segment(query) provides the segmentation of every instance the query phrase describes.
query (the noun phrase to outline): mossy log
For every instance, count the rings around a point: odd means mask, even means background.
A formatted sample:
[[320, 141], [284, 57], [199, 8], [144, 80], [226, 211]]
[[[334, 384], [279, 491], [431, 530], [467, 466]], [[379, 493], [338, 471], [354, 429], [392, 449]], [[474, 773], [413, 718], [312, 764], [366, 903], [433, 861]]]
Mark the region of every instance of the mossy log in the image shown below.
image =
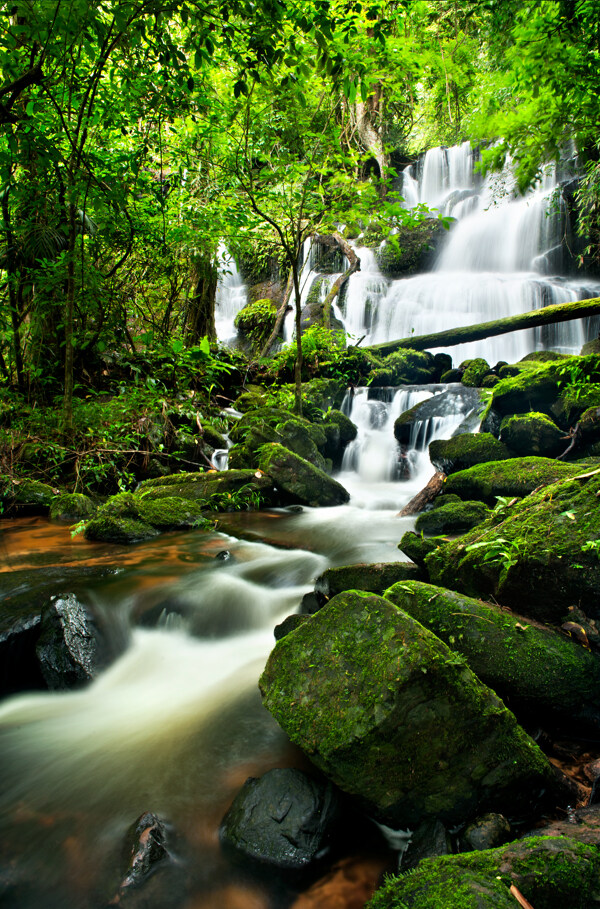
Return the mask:
[[426, 335], [414, 336], [371, 346], [370, 349], [386, 355], [400, 348], [423, 350], [440, 347], [449, 347], [511, 332], [591, 316], [600, 315], [600, 297], [585, 300], [553, 305], [518, 315], [483, 323], [451, 329]]

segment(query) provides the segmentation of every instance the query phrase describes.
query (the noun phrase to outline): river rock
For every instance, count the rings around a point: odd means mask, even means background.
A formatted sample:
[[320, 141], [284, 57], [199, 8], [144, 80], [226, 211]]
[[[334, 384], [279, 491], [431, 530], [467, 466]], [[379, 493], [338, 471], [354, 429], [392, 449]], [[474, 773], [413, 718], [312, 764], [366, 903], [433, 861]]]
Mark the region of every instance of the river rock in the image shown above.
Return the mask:
[[553, 459], [531, 456], [481, 464], [453, 474], [447, 478], [443, 488], [446, 493], [456, 494], [466, 500], [479, 500], [494, 506], [498, 497], [521, 497], [526, 496], [541, 487], [595, 469], [600, 463], [592, 459], [567, 464]]
[[312, 464], [277, 443], [264, 445], [260, 452], [259, 469], [270, 477], [276, 486], [288, 499], [313, 507], [333, 506], [348, 502], [350, 498], [349, 493], [342, 485]]
[[39, 481], [30, 479], [16, 479], [5, 477], [0, 482], [0, 512], [4, 515], [47, 515], [52, 501], [60, 490]]
[[432, 857], [449, 854], [452, 852], [450, 836], [443, 824], [436, 820], [428, 820], [419, 825], [412, 835], [407, 848], [401, 858], [400, 867], [403, 873], [416, 867], [422, 859]]
[[45, 689], [46, 685], [40, 669], [35, 650], [41, 626], [40, 608], [38, 604], [27, 603], [17, 609], [11, 601], [8, 610], [3, 602], [0, 606], [0, 697], [21, 691]]
[[64, 690], [79, 687], [93, 679], [99, 670], [106, 664], [108, 656], [106, 643], [101, 634], [94, 616], [75, 596], [68, 594], [51, 598], [48, 604], [42, 609], [40, 631], [36, 646], [36, 651], [43, 677], [50, 690]]
[[367, 812], [393, 827], [411, 827], [432, 817], [446, 824], [462, 823], [480, 810], [526, 810], [552, 782], [553, 773], [545, 757], [494, 693], [480, 682], [462, 660], [434, 635], [386, 599], [365, 592], [351, 591], [336, 596], [309, 620], [276, 644], [259, 683], [266, 706], [289, 736], [338, 787], [357, 798]]
[[477, 851], [495, 848], [502, 845], [511, 839], [511, 828], [509, 823], [503, 815], [491, 812], [478, 818], [466, 827], [462, 834], [461, 840], [467, 848]]
[[67, 493], [53, 497], [50, 506], [50, 519], [54, 521], [68, 523], [74, 523], [91, 517], [96, 510], [96, 506], [88, 496], [77, 493]]
[[488, 685], [518, 714], [522, 712], [541, 722], [548, 721], [572, 728], [584, 728], [598, 735], [600, 729], [600, 660], [574, 640], [546, 626], [540, 625], [523, 616], [440, 587], [416, 581], [403, 581], [386, 590], [385, 596], [447, 643], [452, 650], [463, 655], [471, 669]]
[[436, 470], [449, 474], [469, 468], [477, 464], [493, 461], [505, 460], [514, 457], [514, 452], [510, 451], [508, 447], [489, 433], [480, 432], [476, 433], [462, 433], [449, 439], [435, 440], [430, 443], [429, 448], [430, 459]]
[[361, 563], [353, 565], [326, 569], [315, 581], [315, 592], [322, 605], [337, 594], [349, 590], [361, 590], [380, 594], [397, 582], [409, 579], [417, 580], [421, 579], [422, 573], [420, 568], [412, 562], [403, 561], [380, 563]]
[[[121, 493], [110, 498], [97, 512], [93, 519], [86, 524], [85, 535], [88, 540], [126, 544], [139, 542], [153, 538], [162, 531], [210, 526], [204, 515], [205, 503], [173, 495], [167, 496], [155, 496], [155, 490], [151, 489], [143, 495], [128, 493]], [[176, 488], [172, 485], [165, 487], [172, 492]], [[156, 481], [149, 480], [144, 483], [151, 483]]]
[[152, 812], [145, 812], [131, 826], [125, 836], [120, 884], [115, 895], [109, 905], [123, 904], [132, 909], [146, 909], [159, 906], [163, 909], [175, 909], [186, 902], [188, 883], [186, 878], [185, 863], [181, 861], [181, 854], [175, 854], [174, 831], [166, 821]]
[[434, 418], [441, 418], [451, 415], [462, 414], [466, 415], [471, 412], [481, 410], [483, 406], [479, 392], [475, 389], [468, 388], [459, 384], [454, 384], [439, 394], [435, 394], [430, 398], [415, 405], [396, 419], [394, 426], [394, 434], [397, 441], [402, 445], [409, 445], [415, 448], [417, 440], [423, 442], [427, 441], [425, 429], [428, 423]]
[[426, 384], [434, 381], [436, 376], [436, 370], [433, 357], [429, 352], [415, 351], [408, 349], [401, 349], [386, 356], [383, 360], [381, 365], [372, 369], [370, 375], [370, 387], [374, 388], [413, 384]]
[[339, 797], [331, 784], [313, 778], [299, 770], [287, 768], [268, 771], [259, 779], [251, 778], [246, 781], [224, 818], [219, 831], [221, 843], [247, 858], [287, 871], [302, 871], [327, 854], [340, 809]]
[[504, 442], [516, 455], [522, 456], [532, 455], [553, 458], [564, 452], [570, 442], [566, 435], [546, 414], [532, 412], [525, 414], [516, 414], [503, 418], [500, 429], [500, 442]]
[[484, 503], [476, 501], [462, 501], [443, 505], [419, 515], [415, 523], [416, 531], [431, 535], [442, 534], [460, 534], [481, 523], [492, 513]]
[[566, 837], [539, 837], [517, 841], [499, 848], [477, 852], [426, 859], [410, 874], [389, 877], [367, 905], [367, 909], [492, 909], [514, 909], [519, 904], [510, 890], [513, 885], [535, 909], [563, 909], [567, 906], [591, 909], [590, 899], [600, 888], [600, 857], [596, 849]]
[[491, 373], [491, 369], [489, 364], [484, 358], [476, 358], [471, 360], [466, 361], [461, 365], [464, 369], [461, 381], [465, 386], [477, 388], [481, 386], [485, 377]]
[[270, 502], [273, 498], [273, 484], [271, 479], [254, 470], [205, 471], [174, 474], [169, 476], [146, 480], [139, 484], [135, 495], [146, 503], [156, 500], [172, 497], [198, 503], [203, 507], [207, 507], [212, 496], [237, 495], [242, 487], [260, 495], [263, 501]]
[[[598, 593], [600, 589], [600, 561], [598, 557], [600, 533], [600, 469], [585, 470], [582, 465], [557, 465], [577, 473], [575, 477], [549, 485], [506, 508], [503, 514], [495, 515], [458, 540], [438, 546], [425, 557], [426, 568], [433, 583], [458, 590], [470, 596], [494, 599], [503, 605], [538, 621], [560, 623], [572, 606], [580, 607], [593, 618], [600, 616]], [[497, 466], [511, 465], [510, 460]], [[456, 473], [450, 480], [462, 476]]]
[[230, 464], [237, 469], [242, 468], [256, 468], [259, 461], [258, 451], [265, 443], [278, 443], [314, 464], [321, 469], [325, 469], [327, 464], [322, 452], [327, 444], [327, 435], [323, 427], [279, 408], [269, 407], [260, 407], [245, 414], [231, 432], [231, 438], [235, 443], [230, 452]]

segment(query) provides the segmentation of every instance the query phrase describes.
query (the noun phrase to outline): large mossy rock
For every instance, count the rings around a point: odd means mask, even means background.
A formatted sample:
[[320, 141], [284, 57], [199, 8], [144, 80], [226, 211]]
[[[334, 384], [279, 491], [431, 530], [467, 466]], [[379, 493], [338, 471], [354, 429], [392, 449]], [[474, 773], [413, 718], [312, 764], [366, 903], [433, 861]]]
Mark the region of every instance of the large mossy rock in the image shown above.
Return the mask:
[[528, 495], [540, 487], [587, 472], [600, 465], [593, 460], [567, 463], [550, 459], [531, 456], [477, 465], [449, 476], [444, 485], [444, 491], [466, 500], [479, 500], [494, 506], [498, 497], [520, 497]]
[[564, 452], [570, 442], [564, 432], [545, 414], [533, 412], [525, 414], [516, 414], [504, 418], [500, 427], [500, 442], [505, 444], [518, 456], [539, 456], [553, 458]]
[[333, 831], [340, 814], [340, 796], [331, 784], [311, 777], [297, 769], [271, 769], [259, 779], [251, 778], [246, 781], [224, 818], [220, 827], [219, 834], [222, 845], [248, 859], [286, 871], [302, 871], [313, 865], [329, 851]]
[[[144, 496], [127, 493], [121, 493], [109, 499], [98, 511], [93, 519], [86, 524], [85, 535], [88, 540], [126, 544], [138, 542], [150, 539], [163, 531], [196, 527], [209, 527], [208, 523], [203, 513], [205, 503], [174, 495], [154, 496], [154, 488]], [[173, 492], [175, 488], [171, 485], [168, 489]]]
[[393, 279], [406, 276], [426, 270], [432, 262], [435, 255], [435, 251], [441, 240], [446, 234], [443, 224], [439, 220], [427, 219], [412, 227], [402, 227], [396, 235], [390, 240], [385, 242], [377, 249], [376, 256], [380, 270], [388, 278]]
[[50, 519], [57, 522], [72, 523], [90, 518], [96, 512], [96, 506], [92, 500], [86, 495], [75, 493], [66, 493], [54, 497], [51, 502], [50, 509]]
[[478, 501], [459, 501], [455, 503], [449, 503], [420, 514], [416, 521], [415, 527], [417, 531], [428, 535], [451, 534], [460, 534], [483, 522], [491, 513], [490, 509], [483, 503]]
[[484, 358], [476, 358], [465, 362], [461, 365], [464, 369], [461, 380], [464, 385], [470, 387], [481, 387], [485, 377], [491, 373], [491, 369], [489, 364]]
[[207, 508], [212, 497], [221, 497], [228, 494], [237, 495], [243, 489], [259, 494], [266, 503], [273, 499], [273, 484], [271, 479], [254, 469], [238, 470], [216, 471], [182, 473], [148, 480], [139, 484], [135, 494], [136, 499], [140, 499], [145, 503], [166, 498], [175, 498], [182, 499], [189, 503], [196, 503]]
[[248, 303], [235, 315], [234, 324], [240, 337], [252, 354], [259, 354], [272, 333], [277, 317], [277, 304], [272, 300], [267, 298]]
[[401, 349], [390, 354], [384, 358], [380, 366], [373, 368], [370, 374], [370, 387], [382, 387], [412, 384], [425, 384], [435, 381], [436, 375], [436, 367], [433, 356], [429, 352], [415, 351], [408, 349]]
[[432, 441], [429, 446], [429, 456], [435, 469], [443, 472], [448, 475], [455, 472], [467, 469], [477, 464], [493, 461], [507, 460], [515, 455], [507, 446], [490, 434], [491, 433], [462, 433], [449, 439]]
[[425, 557], [426, 568], [433, 583], [458, 590], [475, 597], [494, 598], [501, 604], [540, 621], [560, 622], [571, 606], [577, 606], [592, 617], [600, 616], [600, 561], [598, 555], [600, 544], [600, 470], [586, 471], [580, 468], [578, 476], [549, 485], [495, 515], [459, 540], [438, 546]]
[[434, 635], [386, 599], [364, 592], [350, 591], [334, 597], [325, 607], [277, 643], [259, 682], [265, 705], [291, 738], [331, 780], [344, 791], [357, 797], [368, 812], [392, 826], [413, 826], [426, 819], [436, 817], [444, 823], [457, 824], [484, 810], [526, 810], [552, 782], [553, 774], [547, 760], [494, 693], [477, 679], [463, 660]]
[[384, 563], [363, 563], [326, 569], [315, 581], [315, 592], [323, 603], [339, 593], [349, 590], [359, 590], [381, 594], [390, 587], [400, 581], [420, 579], [422, 574], [421, 569], [409, 560]]
[[260, 407], [245, 414], [231, 431], [231, 439], [236, 443], [230, 451], [230, 463], [232, 467], [246, 469], [256, 468], [259, 459], [257, 454], [260, 447], [267, 443], [279, 443], [324, 471], [329, 466], [322, 452], [326, 450], [328, 442], [328, 435], [324, 426], [292, 414], [280, 408], [270, 407]]
[[598, 657], [565, 635], [510, 611], [430, 584], [407, 580], [396, 584], [386, 591], [385, 596], [439, 637], [453, 650], [463, 655], [476, 675], [489, 686], [518, 714], [525, 712], [537, 722], [551, 720], [580, 731], [584, 728], [597, 734], [600, 730], [600, 661]]
[[534, 837], [514, 842], [500, 848], [423, 860], [417, 869], [407, 874], [389, 877], [367, 905], [367, 909], [515, 909], [519, 904], [510, 890], [513, 884], [534, 909], [590, 909], [597, 904], [600, 885], [600, 855], [597, 849], [567, 837]]
[[272, 443], [263, 446], [259, 452], [259, 468], [272, 479], [278, 490], [284, 493], [290, 501], [314, 507], [339, 505], [348, 502], [350, 498], [349, 494], [343, 486], [314, 465], [278, 444]]
[[0, 480], [0, 512], [5, 515], [47, 515], [54, 498], [59, 492], [59, 490], [39, 481], [30, 479], [13, 479], [6, 477]]

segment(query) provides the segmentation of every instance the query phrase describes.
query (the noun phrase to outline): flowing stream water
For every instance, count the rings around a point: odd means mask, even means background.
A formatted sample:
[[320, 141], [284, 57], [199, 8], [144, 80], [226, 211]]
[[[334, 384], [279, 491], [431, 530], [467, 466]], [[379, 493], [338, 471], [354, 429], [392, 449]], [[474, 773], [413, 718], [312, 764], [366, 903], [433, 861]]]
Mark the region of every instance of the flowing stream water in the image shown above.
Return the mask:
[[[0, 592], [7, 593], [11, 570], [31, 571], [31, 588], [50, 567], [110, 566], [114, 572], [91, 583], [80, 595], [123, 643], [123, 653], [89, 686], [77, 692], [20, 694], [0, 704], [0, 903], [22, 909], [94, 909], [108, 904], [121, 881], [120, 858], [124, 831], [142, 813], [149, 810], [167, 818], [179, 835], [179, 857], [186, 895], [173, 888], [171, 903], [147, 904], [180, 909], [283, 909], [293, 903], [294, 894], [273, 881], [256, 878], [230, 864], [219, 849], [217, 830], [226, 808], [246, 778], [275, 766], [302, 765], [302, 759], [262, 707], [256, 682], [273, 643], [273, 626], [296, 608], [326, 566], [400, 559], [397, 542], [414, 523], [396, 514], [430, 477], [427, 442], [453, 434], [465, 420], [473, 420], [472, 403], [457, 385], [350, 391], [342, 407], [359, 428], [358, 439], [348, 447], [339, 479], [352, 493], [348, 506], [230, 515], [216, 532], [173, 533], [134, 547], [108, 546], [71, 538], [68, 529], [30, 518], [5, 523], [1, 530]], [[406, 199], [433, 202], [459, 217], [433, 273], [390, 283], [380, 275], [372, 251], [361, 249], [362, 271], [352, 278], [340, 313], [348, 330], [374, 341], [481, 319], [532, 308], [532, 301], [549, 302], [585, 295], [585, 286], [530, 271], [531, 257], [541, 256], [556, 237], [547, 233], [547, 190], [542, 187], [529, 198], [491, 205], [492, 190], [473, 176], [470, 149], [432, 151], [421, 164], [420, 175], [405, 174]], [[417, 426], [403, 465], [393, 435], [394, 418], [417, 402], [440, 395], [437, 416]], [[221, 279], [218, 318], [221, 337], [231, 338], [233, 318], [246, 294], [233, 262]], [[518, 357], [545, 340], [531, 335], [482, 345], [488, 359]], [[515, 225], [530, 218], [540, 224], [535, 247], [513, 242]], [[559, 347], [577, 348], [585, 328], [580, 326], [557, 336]], [[307, 255], [306, 286], [312, 265]], [[533, 227], [522, 228], [528, 241]]]

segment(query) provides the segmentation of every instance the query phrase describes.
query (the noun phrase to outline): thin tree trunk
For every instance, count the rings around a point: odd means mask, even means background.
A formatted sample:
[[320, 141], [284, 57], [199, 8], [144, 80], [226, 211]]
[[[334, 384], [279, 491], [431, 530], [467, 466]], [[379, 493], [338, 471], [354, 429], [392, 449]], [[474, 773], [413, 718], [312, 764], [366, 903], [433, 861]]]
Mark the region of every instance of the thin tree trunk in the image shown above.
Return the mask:
[[74, 321], [75, 273], [76, 209], [75, 203], [69, 202], [68, 239], [67, 280], [65, 308], [65, 325], [64, 329], [65, 345], [65, 368], [63, 406], [63, 429], [66, 435], [71, 435], [73, 422], [74, 350], [73, 343]]
[[24, 391], [23, 365], [21, 348], [20, 329], [21, 320], [15, 287], [16, 275], [14, 239], [10, 217], [10, 211], [6, 191], [2, 198], [2, 210], [6, 236], [7, 263], [9, 303], [10, 308], [13, 339], [13, 347], [17, 380], [17, 386], [20, 392]]
[[600, 297], [585, 300], [553, 305], [518, 315], [489, 322], [451, 329], [431, 334], [405, 338], [373, 345], [369, 349], [382, 354], [388, 354], [399, 349], [424, 350], [439, 347], [448, 347], [516, 331], [591, 316], [600, 315]]
[[282, 324], [288, 309], [289, 301], [294, 284], [293, 281], [293, 270], [290, 269], [286, 286], [282, 302], [278, 310], [276, 320], [272, 332], [260, 353], [259, 357], [263, 358], [267, 356], [281, 331]]
[[360, 260], [355, 251], [339, 233], [335, 232], [327, 236], [318, 236], [314, 238], [324, 245], [331, 246], [337, 246], [350, 262], [350, 266], [334, 283], [323, 304], [322, 317], [324, 327], [329, 328], [331, 324], [331, 309], [333, 302], [339, 294], [342, 288], [353, 274], [360, 270], [361, 265]]
[[295, 301], [295, 319], [296, 341], [295, 382], [295, 397], [294, 412], [301, 417], [302, 413], [302, 369], [303, 361], [301, 339], [301, 294], [297, 259], [292, 266], [292, 271]]

